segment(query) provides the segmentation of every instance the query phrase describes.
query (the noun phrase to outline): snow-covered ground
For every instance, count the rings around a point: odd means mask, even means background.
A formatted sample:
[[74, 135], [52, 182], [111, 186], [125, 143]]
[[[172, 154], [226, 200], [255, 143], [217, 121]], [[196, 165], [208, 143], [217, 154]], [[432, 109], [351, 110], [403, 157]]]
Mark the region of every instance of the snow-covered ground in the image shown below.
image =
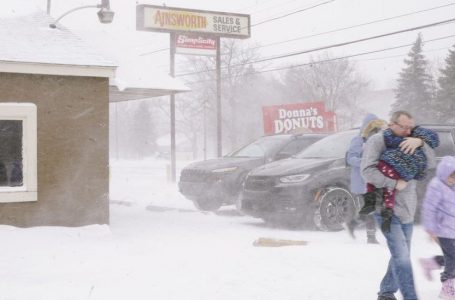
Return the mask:
[[[375, 299], [379, 282], [385, 270], [388, 253], [382, 236], [378, 234], [381, 245], [365, 244], [365, 233], [360, 231], [356, 240], [351, 239], [346, 232], [324, 232], [280, 229], [267, 226], [259, 220], [238, 214], [233, 207], [224, 208], [218, 214], [197, 212], [190, 203], [177, 192], [176, 184], [166, 183], [166, 161], [143, 161], [139, 162], [111, 162], [111, 224], [75, 228], [55, 227], [40, 227], [24, 229], [0, 225], [1, 254], [0, 263], [0, 299], [46, 299], [163, 299], [220, 300], [227, 299], [250, 300], [286, 299], [313, 300]], [[435, 282], [426, 281], [417, 262], [417, 258], [440, 253], [437, 245], [429, 241], [421, 227], [417, 226], [413, 238], [413, 262], [419, 297], [425, 300], [437, 299], [440, 285], [437, 273]], [[253, 241], [260, 237], [301, 240], [309, 241], [308, 245], [267, 248], [253, 246]]]

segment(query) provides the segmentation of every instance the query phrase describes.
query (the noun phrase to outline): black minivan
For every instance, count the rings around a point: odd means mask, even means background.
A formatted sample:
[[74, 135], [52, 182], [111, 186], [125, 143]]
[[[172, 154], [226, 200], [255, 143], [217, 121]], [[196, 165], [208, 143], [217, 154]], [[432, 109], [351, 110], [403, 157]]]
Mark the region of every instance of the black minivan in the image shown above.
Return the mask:
[[[244, 188], [237, 205], [240, 210], [245, 214], [261, 218], [267, 221], [293, 224], [314, 225], [323, 230], [341, 230], [344, 222], [352, 217], [359, 208], [359, 200], [349, 192], [350, 176], [350, 168], [346, 165], [345, 156], [352, 138], [359, 133], [358, 129], [353, 129], [332, 134], [313, 144], [297, 155], [291, 158], [267, 164], [252, 170], [245, 179]], [[438, 159], [447, 155], [455, 156], [455, 126], [443, 125], [421, 125], [437, 131], [441, 142], [435, 151]], [[429, 179], [434, 176], [434, 171], [429, 173], [425, 180], [421, 181], [417, 185], [419, 200], [422, 198]]]
[[301, 151], [310, 145], [328, 135], [326, 134], [307, 133], [305, 134], [286, 134], [266, 136], [260, 138], [221, 158], [213, 159], [191, 163], [182, 170], [179, 183], [179, 190], [186, 198], [194, 202], [195, 206], [201, 210], [214, 211], [225, 205], [235, 204], [242, 189], [242, 185], [246, 174], [256, 167], [274, 161], [290, 157]]

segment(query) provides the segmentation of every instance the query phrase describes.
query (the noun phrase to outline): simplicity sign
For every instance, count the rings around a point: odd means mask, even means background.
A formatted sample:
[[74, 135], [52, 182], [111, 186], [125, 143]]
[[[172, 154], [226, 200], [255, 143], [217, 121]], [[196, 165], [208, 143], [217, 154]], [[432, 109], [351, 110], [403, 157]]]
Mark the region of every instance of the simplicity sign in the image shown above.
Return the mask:
[[137, 5], [137, 30], [188, 33], [200, 33], [224, 37], [237, 38], [250, 38], [250, 16], [245, 14], [240, 14], [221, 12], [208, 11], [179, 8], [148, 5]]

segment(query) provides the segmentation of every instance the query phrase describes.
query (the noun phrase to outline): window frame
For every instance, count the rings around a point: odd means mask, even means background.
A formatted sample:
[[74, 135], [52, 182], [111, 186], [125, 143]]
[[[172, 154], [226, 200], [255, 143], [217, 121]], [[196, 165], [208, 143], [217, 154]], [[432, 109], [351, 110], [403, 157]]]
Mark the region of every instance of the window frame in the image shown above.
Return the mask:
[[18, 120], [22, 121], [22, 166], [23, 182], [22, 186], [12, 186], [0, 187], [0, 203], [17, 202], [25, 202], [36, 201], [38, 200], [37, 177], [37, 108], [35, 104], [31, 103], [16, 103], [11, 102], [7, 103], [0, 103], [0, 120]]

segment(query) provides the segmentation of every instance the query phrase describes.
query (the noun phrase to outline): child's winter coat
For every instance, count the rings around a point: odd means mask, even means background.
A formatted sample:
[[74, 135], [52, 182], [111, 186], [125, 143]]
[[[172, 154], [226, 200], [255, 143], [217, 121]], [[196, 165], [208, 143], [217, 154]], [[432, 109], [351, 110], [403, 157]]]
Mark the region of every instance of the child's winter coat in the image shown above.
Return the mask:
[[[406, 181], [414, 180], [422, 180], [425, 176], [425, 171], [427, 168], [427, 159], [423, 150], [421, 147], [417, 148], [413, 154], [407, 154], [402, 151], [399, 146], [406, 138], [394, 135], [390, 128], [384, 131], [384, 141], [387, 148], [381, 155], [380, 159], [387, 164], [398, 174], [400, 178]], [[417, 137], [421, 139], [433, 149], [439, 145], [439, 139], [437, 133], [432, 130], [417, 126], [411, 131], [411, 137]]]
[[455, 239], [455, 187], [449, 187], [446, 183], [448, 178], [455, 170], [455, 157], [451, 156], [445, 156], [437, 167], [436, 176], [432, 179], [428, 185], [422, 208], [422, 218], [424, 228], [432, 234], [439, 237]]
[[376, 133], [380, 129], [386, 125], [385, 121], [379, 119], [376, 115], [372, 114], [368, 114], [364, 119], [361, 126], [359, 135], [352, 139], [348, 150], [346, 156], [346, 161], [349, 166], [351, 166], [351, 173], [350, 180], [351, 178], [350, 190], [352, 193], [359, 194], [364, 194], [366, 191], [366, 184], [360, 173], [360, 164], [363, 151], [363, 146], [365, 142], [371, 134]]

